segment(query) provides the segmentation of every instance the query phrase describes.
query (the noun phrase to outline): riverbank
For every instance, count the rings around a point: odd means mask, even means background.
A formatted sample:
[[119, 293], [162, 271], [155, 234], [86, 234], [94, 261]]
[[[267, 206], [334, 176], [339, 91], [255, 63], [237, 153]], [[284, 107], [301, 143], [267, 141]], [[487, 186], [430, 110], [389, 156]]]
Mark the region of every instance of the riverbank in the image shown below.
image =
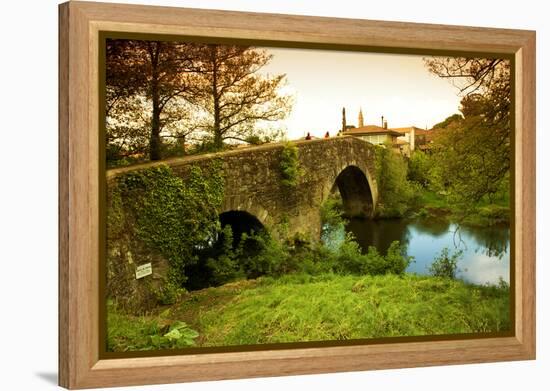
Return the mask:
[[494, 286], [480, 286], [467, 284], [461, 281], [409, 274], [397, 275], [361, 276], [326, 274], [315, 276], [303, 274], [291, 274], [276, 279], [268, 277], [240, 281], [185, 294], [174, 305], [161, 307], [146, 316], [136, 317], [119, 313], [111, 302], [108, 306], [108, 350], [115, 351], [148, 350], [160, 347], [183, 347], [164, 335], [175, 329], [182, 330], [170, 335], [184, 335], [196, 347], [352, 339], [507, 331], [510, 327], [509, 289], [506, 285]]
[[422, 189], [418, 196], [418, 205], [417, 210], [405, 217], [423, 217], [444, 218], [459, 224], [474, 227], [487, 227], [502, 224], [510, 224], [510, 201], [508, 196], [500, 197], [490, 201], [486, 199], [472, 206], [467, 214], [464, 209], [452, 205], [445, 196], [426, 189]]

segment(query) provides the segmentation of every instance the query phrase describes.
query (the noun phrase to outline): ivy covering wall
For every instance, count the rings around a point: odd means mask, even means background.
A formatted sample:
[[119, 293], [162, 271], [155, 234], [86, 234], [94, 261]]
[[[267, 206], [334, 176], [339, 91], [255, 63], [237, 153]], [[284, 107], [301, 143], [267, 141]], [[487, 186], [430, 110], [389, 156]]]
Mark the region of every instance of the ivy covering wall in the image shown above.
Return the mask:
[[297, 185], [299, 178], [301, 174], [301, 170], [299, 164], [298, 148], [295, 144], [291, 142], [286, 142], [281, 153], [280, 164], [281, 175], [282, 177], [281, 183], [286, 187], [294, 187]]
[[[187, 278], [184, 271], [185, 266], [192, 264], [196, 261], [195, 249], [208, 242], [219, 228], [218, 214], [224, 195], [224, 180], [220, 161], [213, 161], [208, 168], [202, 169], [197, 166], [190, 166], [186, 180], [176, 176], [168, 166], [162, 165], [121, 175], [109, 186], [108, 197], [107, 230], [107, 285], [110, 298], [116, 300], [118, 305], [130, 310], [151, 308], [159, 301], [170, 301], [171, 297], [185, 282]], [[137, 265], [152, 262], [154, 272], [152, 277], [136, 280], [134, 275]]]

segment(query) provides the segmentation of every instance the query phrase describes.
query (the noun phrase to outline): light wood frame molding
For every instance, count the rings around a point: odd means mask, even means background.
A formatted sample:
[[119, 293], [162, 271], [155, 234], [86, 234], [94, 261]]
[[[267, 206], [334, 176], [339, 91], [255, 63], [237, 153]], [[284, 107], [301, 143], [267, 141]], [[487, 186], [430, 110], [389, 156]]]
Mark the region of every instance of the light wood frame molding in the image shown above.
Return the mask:
[[[531, 31], [297, 16], [72, 1], [59, 5], [59, 363], [59, 384], [70, 389], [99, 387], [302, 374], [531, 359], [535, 357], [535, 32]], [[153, 357], [100, 359], [98, 322], [99, 316], [99, 234], [98, 83], [98, 39], [100, 31], [109, 31], [309, 43], [411, 49], [503, 53], [515, 58], [515, 167], [515, 225], [512, 233], [515, 262], [514, 284], [515, 292], [515, 335], [511, 337], [360, 345]]]

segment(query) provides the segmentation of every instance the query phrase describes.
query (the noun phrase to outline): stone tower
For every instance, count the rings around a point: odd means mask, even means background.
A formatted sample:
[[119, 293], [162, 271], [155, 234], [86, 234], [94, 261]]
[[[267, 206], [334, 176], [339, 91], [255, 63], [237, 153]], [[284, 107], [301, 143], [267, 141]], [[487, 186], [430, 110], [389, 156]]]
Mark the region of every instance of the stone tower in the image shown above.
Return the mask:
[[364, 120], [362, 110], [360, 107], [358, 118], [358, 127], [360, 128], [364, 126]]
[[345, 107], [343, 107], [342, 110], [342, 128], [341, 132], [345, 132], [347, 127], [346, 120], [346, 116]]

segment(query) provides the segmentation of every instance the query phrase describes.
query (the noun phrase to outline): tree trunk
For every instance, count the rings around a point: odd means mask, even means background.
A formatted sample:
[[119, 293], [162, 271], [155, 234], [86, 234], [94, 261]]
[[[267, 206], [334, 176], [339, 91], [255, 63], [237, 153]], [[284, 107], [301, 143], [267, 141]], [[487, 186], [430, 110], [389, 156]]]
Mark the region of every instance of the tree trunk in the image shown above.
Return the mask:
[[161, 160], [161, 149], [160, 126], [160, 107], [159, 109], [158, 95], [157, 98], [153, 98], [153, 108], [151, 128], [150, 149], [150, 160]]
[[160, 47], [160, 43], [157, 42], [151, 54], [151, 67], [152, 73], [151, 88], [152, 110], [151, 132], [150, 143], [150, 149], [149, 154], [152, 161], [161, 159], [161, 149], [160, 126], [160, 114], [161, 110], [158, 84], [159, 80], [158, 67], [158, 63]]
[[221, 132], [220, 115], [220, 99], [218, 91], [218, 75], [217, 52], [217, 46], [213, 46], [211, 54], [212, 67], [212, 85], [214, 120], [214, 146], [217, 150], [221, 150], [223, 147], [223, 141]]
[[183, 134], [179, 140], [179, 143], [183, 154], [185, 155], [186, 153], [186, 144], [185, 146], [186, 140], [186, 136], [184, 135]]

